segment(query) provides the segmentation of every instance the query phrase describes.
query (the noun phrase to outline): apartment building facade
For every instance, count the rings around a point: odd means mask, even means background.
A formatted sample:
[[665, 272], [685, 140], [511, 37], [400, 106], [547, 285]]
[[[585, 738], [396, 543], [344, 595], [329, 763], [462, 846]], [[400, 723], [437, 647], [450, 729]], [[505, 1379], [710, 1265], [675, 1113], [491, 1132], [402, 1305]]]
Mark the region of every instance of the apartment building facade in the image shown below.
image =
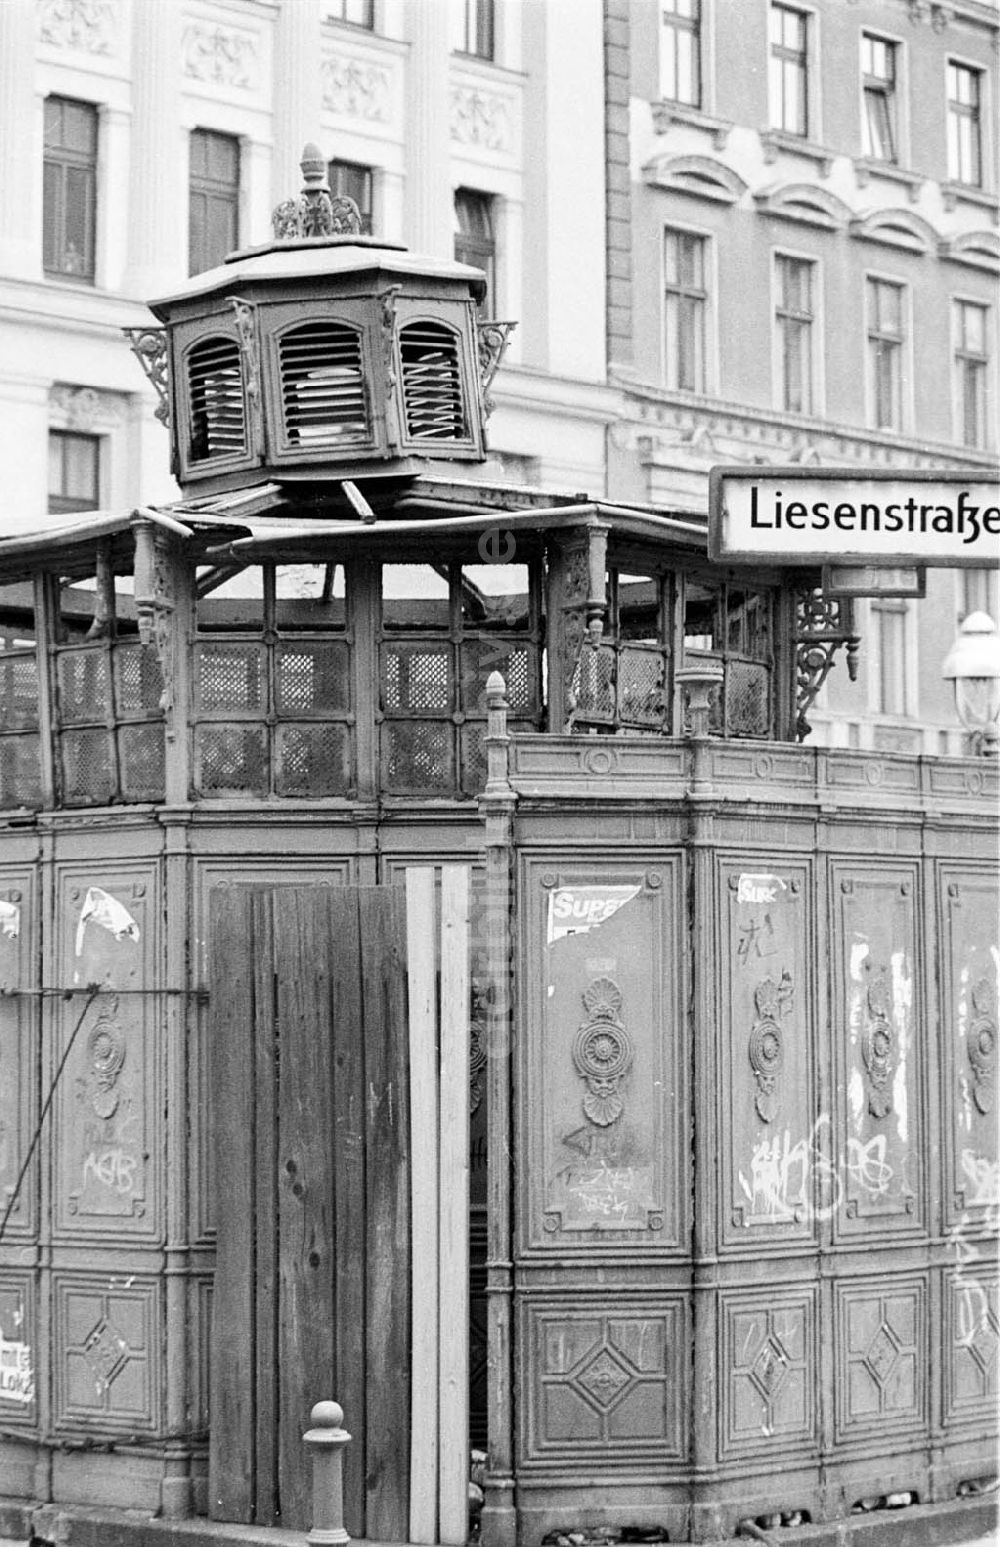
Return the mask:
[[[715, 463], [968, 470], [970, 478], [995, 477], [997, 462], [997, 275], [999, 270], [995, 4], [931, 4], [921, 0], [828, 0], [806, 5], [763, 0], [610, 0], [607, 21], [609, 377], [625, 394], [625, 414], [608, 439], [610, 494], [705, 508], [708, 469]], [[997, 574], [979, 570], [930, 572], [925, 600], [889, 598], [856, 603], [856, 625], [863, 639], [857, 683], [834, 670], [811, 714], [814, 735], [830, 743], [902, 751], [959, 751], [961, 735], [940, 665], [962, 617], [977, 609], [998, 617]]]
[[[300, 189], [302, 145], [315, 141], [328, 163], [333, 190], [356, 198], [370, 230], [431, 255], [464, 257], [485, 267], [490, 277], [489, 315], [518, 321], [496, 391], [491, 442], [509, 478], [601, 490], [613, 396], [606, 388], [603, 266], [575, 261], [580, 251], [601, 253], [604, 212], [601, 121], [589, 106], [602, 96], [601, 8], [480, 0], [438, 5], [409, 0], [56, 0], [7, 0], [0, 10], [0, 403], [0, 443], [8, 470], [7, 523], [32, 528], [67, 510], [123, 507], [176, 494], [155, 399], [121, 333], [151, 323], [145, 302], [238, 248], [268, 239], [272, 206]], [[558, 169], [571, 158], [577, 170], [571, 185]]]

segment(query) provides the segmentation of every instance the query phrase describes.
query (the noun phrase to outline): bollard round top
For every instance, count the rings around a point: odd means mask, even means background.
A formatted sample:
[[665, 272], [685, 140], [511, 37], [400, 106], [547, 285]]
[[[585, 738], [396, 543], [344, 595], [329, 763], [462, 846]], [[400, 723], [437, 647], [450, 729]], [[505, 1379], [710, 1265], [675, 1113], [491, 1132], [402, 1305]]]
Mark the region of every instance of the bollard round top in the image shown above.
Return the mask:
[[344, 1415], [343, 1410], [339, 1404], [331, 1400], [319, 1402], [313, 1406], [310, 1416], [310, 1421], [313, 1427], [340, 1430]]

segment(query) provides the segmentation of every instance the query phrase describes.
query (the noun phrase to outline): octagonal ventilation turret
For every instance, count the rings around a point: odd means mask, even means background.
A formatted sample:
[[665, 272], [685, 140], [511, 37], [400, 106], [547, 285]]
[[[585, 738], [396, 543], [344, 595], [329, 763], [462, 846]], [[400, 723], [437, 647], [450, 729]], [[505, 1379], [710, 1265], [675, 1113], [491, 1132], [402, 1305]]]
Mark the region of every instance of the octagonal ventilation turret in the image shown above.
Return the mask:
[[219, 267], [193, 277], [174, 294], [149, 304], [164, 328], [131, 331], [133, 348], [161, 396], [160, 416], [170, 424], [174, 470], [183, 487], [205, 494], [262, 481], [345, 479], [416, 471], [423, 460], [484, 461], [487, 393], [513, 324], [480, 321], [476, 308], [486, 289], [483, 273], [465, 264], [414, 255], [401, 246], [364, 234], [354, 201], [330, 196], [321, 152], [307, 145], [302, 164], [305, 180], [302, 196], [279, 205], [273, 215], [274, 241], [233, 254]]

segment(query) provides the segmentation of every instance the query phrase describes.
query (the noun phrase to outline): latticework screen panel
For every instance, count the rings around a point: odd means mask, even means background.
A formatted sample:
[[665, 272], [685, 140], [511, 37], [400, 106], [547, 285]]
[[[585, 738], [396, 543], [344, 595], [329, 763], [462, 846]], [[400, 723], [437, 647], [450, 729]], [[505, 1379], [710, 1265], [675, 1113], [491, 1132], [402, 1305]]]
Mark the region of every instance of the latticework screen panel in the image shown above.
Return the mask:
[[309, 642], [282, 643], [277, 647], [275, 671], [276, 706], [279, 716], [295, 716], [347, 711], [349, 705], [349, 651], [345, 642]]
[[588, 645], [582, 649], [573, 677], [573, 694], [578, 718], [598, 720], [612, 722], [615, 716], [615, 652], [613, 646], [601, 646], [595, 649]]
[[408, 720], [383, 723], [381, 749], [381, 780], [383, 788], [394, 793], [448, 793], [453, 791], [455, 783], [455, 730], [451, 722]]
[[0, 810], [24, 807], [34, 808], [42, 803], [39, 736], [35, 735], [0, 735]]
[[771, 670], [767, 664], [729, 659], [726, 663], [724, 706], [725, 714], [725, 734], [734, 737], [769, 737], [771, 729]]
[[64, 650], [59, 653], [57, 676], [59, 718], [63, 725], [106, 720], [111, 710], [111, 699], [108, 654], [104, 645], [86, 649]]
[[277, 726], [275, 758], [275, 792], [281, 796], [296, 798], [318, 798], [345, 795], [351, 786], [351, 740], [348, 727], [339, 723], [292, 725]]
[[34, 728], [38, 723], [38, 686], [37, 663], [35, 656], [27, 652], [20, 652], [0, 657], [0, 703], [3, 709], [3, 727], [7, 730]]
[[198, 645], [196, 652], [196, 696], [198, 712], [241, 713], [261, 713], [263, 706], [264, 658], [263, 647], [250, 643]]
[[114, 668], [116, 709], [120, 715], [145, 715], [157, 713], [160, 709], [163, 690], [163, 677], [158, 657], [152, 648], [132, 643], [116, 646], [114, 650]]
[[384, 708], [390, 712], [449, 712], [453, 707], [451, 672], [451, 650], [448, 645], [394, 644], [383, 646], [383, 674], [382, 685]]
[[618, 675], [617, 686], [618, 714], [621, 722], [646, 726], [662, 726], [666, 713], [665, 679], [666, 675], [664, 654], [659, 649], [643, 649], [636, 646], [622, 646], [618, 653]]
[[264, 725], [243, 724], [203, 724], [195, 728], [195, 789], [197, 794], [206, 796], [228, 794], [267, 795], [269, 782], [268, 743]]
[[507, 702], [512, 713], [534, 713], [537, 707], [536, 652], [533, 646], [526, 644], [502, 644], [491, 638], [463, 640], [461, 647], [461, 669], [460, 698], [464, 712], [486, 714], [486, 684], [492, 672], [499, 671], [505, 679]]
[[121, 726], [118, 731], [119, 768], [122, 799], [128, 801], [162, 801], [165, 793], [165, 746], [164, 727], [162, 723]]
[[61, 740], [62, 798], [65, 805], [101, 805], [110, 803], [116, 793], [112, 742], [113, 732], [98, 727], [79, 730], [63, 730]]

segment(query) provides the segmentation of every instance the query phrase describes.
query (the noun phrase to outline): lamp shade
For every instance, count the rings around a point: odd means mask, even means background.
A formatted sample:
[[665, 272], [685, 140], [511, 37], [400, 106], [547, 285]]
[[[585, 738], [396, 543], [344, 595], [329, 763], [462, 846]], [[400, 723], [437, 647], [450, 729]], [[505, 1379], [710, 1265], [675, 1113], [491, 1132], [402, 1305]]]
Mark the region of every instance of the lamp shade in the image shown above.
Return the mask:
[[990, 731], [1000, 716], [1000, 634], [991, 618], [983, 612], [974, 612], [963, 620], [957, 637], [942, 665], [942, 677], [954, 681], [957, 710], [964, 726], [970, 731]]

